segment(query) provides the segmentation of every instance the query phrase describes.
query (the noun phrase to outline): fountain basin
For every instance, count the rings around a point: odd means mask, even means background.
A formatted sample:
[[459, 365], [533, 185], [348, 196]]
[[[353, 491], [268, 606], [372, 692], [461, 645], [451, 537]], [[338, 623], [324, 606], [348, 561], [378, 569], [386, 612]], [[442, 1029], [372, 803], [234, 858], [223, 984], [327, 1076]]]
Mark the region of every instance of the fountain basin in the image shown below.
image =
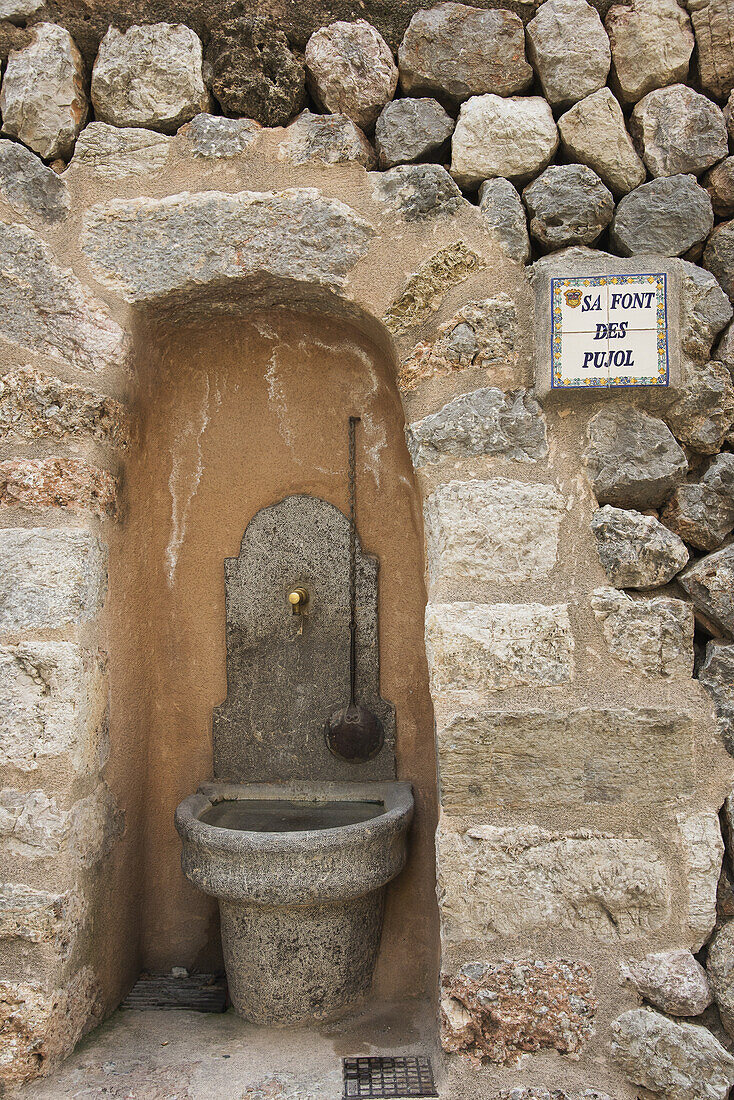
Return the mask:
[[239, 784], [216, 781], [205, 784], [177, 807], [175, 822], [183, 843], [182, 868], [190, 882], [219, 900], [225, 964], [231, 999], [236, 1012], [252, 1022], [282, 1025], [335, 1015], [364, 996], [370, 985], [380, 939], [385, 885], [403, 869], [407, 854], [407, 835], [414, 809], [411, 784], [394, 781], [361, 783], [295, 782], [280, 784]]

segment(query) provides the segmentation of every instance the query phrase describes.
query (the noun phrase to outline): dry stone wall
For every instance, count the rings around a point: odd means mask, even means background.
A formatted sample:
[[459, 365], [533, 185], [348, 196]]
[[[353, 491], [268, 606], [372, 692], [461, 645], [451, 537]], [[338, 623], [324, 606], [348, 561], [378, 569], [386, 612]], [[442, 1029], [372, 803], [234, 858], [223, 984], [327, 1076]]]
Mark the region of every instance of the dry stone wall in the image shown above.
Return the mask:
[[[97, 887], [125, 827], [124, 811], [105, 782], [109, 696], [106, 579], [111, 531], [124, 531], [124, 469], [132, 438], [127, 403], [135, 397], [135, 334], [142, 320], [287, 307], [325, 310], [359, 323], [392, 349], [424, 511], [428, 600], [426, 628], [441, 786], [437, 876], [442, 929], [441, 1026], [447, 1096], [632, 1100], [641, 1087], [670, 1100], [725, 1099], [734, 1081], [734, 999], [731, 807], [718, 816], [734, 779], [734, 547], [734, 362], [731, 164], [733, 63], [731, 0], [636, 0], [623, 4], [525, 0], [476, 8], [447, 2], [397, 21], [301, 16], [308, 33], [233, 3], [214, 29], [183, 3], [146, 18], [81, 28], [65, 3], [0, 3], [5, 62], [0, 93], [0, 696], [4, 733], [0, 754], [0, 1075], [9, 1085], [46, 1072], [116, 1001], [96, 972], [104, 941], [104, 913], [92, 920]], [[680, 284], [681, 379], [666, 393], [542, 400], [533, 391], [533, 279], [553, 264], [600, 264], [638, 254], [666, 257]]]

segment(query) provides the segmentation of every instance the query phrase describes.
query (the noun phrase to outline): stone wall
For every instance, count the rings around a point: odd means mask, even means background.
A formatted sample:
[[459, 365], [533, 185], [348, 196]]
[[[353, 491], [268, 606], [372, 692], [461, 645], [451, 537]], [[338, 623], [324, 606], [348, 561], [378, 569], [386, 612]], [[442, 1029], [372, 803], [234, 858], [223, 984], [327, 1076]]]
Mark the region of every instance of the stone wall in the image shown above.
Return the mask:
[[[143, 443], [130, 428], [148, 326], [287, 306], [349, 320], [393, 358], [424, 512], [427, 582], [426, 634], [440, 779], [437, 877], [442, 939], [441, 1028], [447, 1096], [637, 1096], [639, 1086], [672, 1100], [726, 1097], [734, 1077], [731, 949], [730, 810], [718, 815], [732, 784], [734, 738], [732, 570], [734, 400], [731, 107], [734, 73], [729, 0], [641, 0], [598, 8], [579, 0], [493, 5], [488, 13], [449, 4], [378, 28], [361, 21], [276, 33], [237, 4], [214, 30], [173, 3], [159, 14], [191, 22], [105, 29], [112, 12], [98, 4], [76, 48], [72, 5], [6, 0], [8, 56], [0, 96], [5, 140], [0, 141], [0, 502], [5, 518], [0, 536], [0, 678], [6, 727], [0, 807], [0, 849], [7, 866], [0, 902], [2, 976], [0, 1068], [9, 1083], [46, 1071], [123, 993], [137, 966], [134, 933], [122, 958], [116, 933], [136, 921], [136, 900], [119, 891], [139, 859], [140, 809], [133, 791], [145, 753], [145, 730], [129, 731], [129, 762], [106, 766], [108, 713], [127, 714], [109, 658], [122, 622], [105, 603], [108, 544], [125, 556], [125, 458]], [[604, 264], [613, 254], [667, 256], [680, 283], [681, 381], [667, 393], [540, 400], [533, 392], [533, 279], [552, 265]]]

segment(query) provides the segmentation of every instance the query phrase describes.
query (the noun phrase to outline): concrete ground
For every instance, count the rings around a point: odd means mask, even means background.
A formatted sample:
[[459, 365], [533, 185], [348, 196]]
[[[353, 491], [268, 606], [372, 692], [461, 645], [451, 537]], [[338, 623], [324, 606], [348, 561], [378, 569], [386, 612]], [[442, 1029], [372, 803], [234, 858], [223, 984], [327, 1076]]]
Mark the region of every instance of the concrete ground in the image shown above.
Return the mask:
[[119, 1010], [105, 1023], [84, 1039], [66, 1062], [50, 1076], [21, 1090], [23, 1100], [202, 1100], [339, 1100], [342, 1096], [342, 1058], [356, 1055], [434, 1054], [434, 1069], [439, 1069], [434, 1048], [435, 1027], [430, 1006], [408, 1003], [375, 1010], [371, 1008], [350, 1019], [316, 1027], [280, 1030], [254, 1027], [239, 1019], [232, 1011], [219, 1015], [176, 1010]]

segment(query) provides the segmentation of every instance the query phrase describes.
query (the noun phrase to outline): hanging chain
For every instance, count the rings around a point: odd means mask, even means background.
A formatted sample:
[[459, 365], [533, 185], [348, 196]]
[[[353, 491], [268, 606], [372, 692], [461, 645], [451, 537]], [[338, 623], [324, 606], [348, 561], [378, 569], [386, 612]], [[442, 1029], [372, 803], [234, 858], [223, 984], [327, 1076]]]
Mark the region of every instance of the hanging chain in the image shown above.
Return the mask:
[[350, 705], [355, 705], [356, 657], [356, 603], [357, 599], [356, 588], [356, 446], [355, 442], [356, 424], [361, 421], [359, 417], [349, 416], [349, 447], [348, 466], [350, 523], [349, 566], [350, 635]]

